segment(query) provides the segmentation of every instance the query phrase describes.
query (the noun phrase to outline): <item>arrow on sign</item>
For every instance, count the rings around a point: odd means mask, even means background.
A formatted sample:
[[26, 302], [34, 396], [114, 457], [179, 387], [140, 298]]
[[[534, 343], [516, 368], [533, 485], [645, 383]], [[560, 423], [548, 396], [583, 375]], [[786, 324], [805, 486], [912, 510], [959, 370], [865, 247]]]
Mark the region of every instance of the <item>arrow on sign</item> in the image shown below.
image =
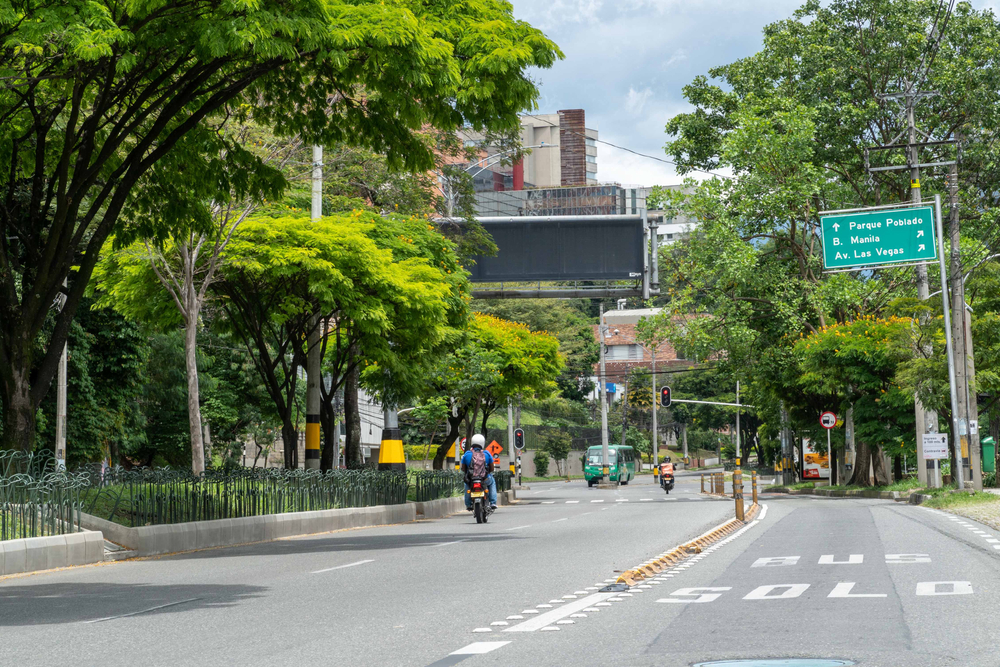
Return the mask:
[[840, 227], [839, 223], [834, 223], [832, 226], [835, 231], [839, 231], [839, 227]]
[[925, 250], [925, 246], [924, 244], [920, 244], [918, 247], [918, 253], [919, 251], [923, 251]]
[[918, 230], [916, 236], [919, 237], [923, 237], [924, 235], [924, 230]]

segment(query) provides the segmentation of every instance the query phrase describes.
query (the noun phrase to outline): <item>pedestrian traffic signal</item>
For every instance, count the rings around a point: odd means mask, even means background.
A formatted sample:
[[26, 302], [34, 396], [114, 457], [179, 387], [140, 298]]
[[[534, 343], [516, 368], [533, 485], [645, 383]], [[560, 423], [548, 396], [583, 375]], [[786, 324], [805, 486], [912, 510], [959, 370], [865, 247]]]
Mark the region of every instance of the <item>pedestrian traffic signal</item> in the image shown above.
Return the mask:
[[519, 428], [514, 430], [514, 447], [518, 450], [522, 450], [524, 447], [524, 430]]
[[661, 388], [660, 399], [660, 403], [662, 407], [670, 407], [671, 403], [671, 390], [669, 386], [665, 386]]

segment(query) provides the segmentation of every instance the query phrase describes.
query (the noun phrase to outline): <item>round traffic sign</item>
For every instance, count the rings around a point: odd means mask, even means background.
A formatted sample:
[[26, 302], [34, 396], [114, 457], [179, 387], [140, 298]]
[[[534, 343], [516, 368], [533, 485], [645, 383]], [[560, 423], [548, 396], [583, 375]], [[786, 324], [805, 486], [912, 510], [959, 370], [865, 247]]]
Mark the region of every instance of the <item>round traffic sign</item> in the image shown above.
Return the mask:
[[837, 418], [835, 414], [828, 411], [826, 411], [821, 414], [820, 419], [820, 423], [822, 427], [829, 430], [836, 426]]

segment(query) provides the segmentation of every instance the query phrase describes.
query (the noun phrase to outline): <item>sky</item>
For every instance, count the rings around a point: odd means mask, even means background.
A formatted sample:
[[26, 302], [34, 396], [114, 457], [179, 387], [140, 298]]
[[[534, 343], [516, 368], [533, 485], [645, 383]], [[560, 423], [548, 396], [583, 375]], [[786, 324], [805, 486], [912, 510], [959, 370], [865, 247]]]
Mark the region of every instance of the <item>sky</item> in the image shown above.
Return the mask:
[[[551, 113], [561, 109], [583, 108], [586, 113], [587, 127], [597, 129], [601, 140], [664, 159], [665, 123], [673, 116], [691, 108], [683, 98], [682, 87], [710, 69], [755, 53], [762, 46], [762, 27], [790, 16], [803, 0], [512, 0], [515, 16], [540, 29], [561, 48], [566, 58], [550, 69], [532, 71], [540, 87], [539, 113]], [[668, 164], [598, 144], [598, 180], [633, 185], [675, 184], [681, 181]], [[978, 9], [990, 7], [999, 14], [1000, 0], [976, 0], [971, 3]]]

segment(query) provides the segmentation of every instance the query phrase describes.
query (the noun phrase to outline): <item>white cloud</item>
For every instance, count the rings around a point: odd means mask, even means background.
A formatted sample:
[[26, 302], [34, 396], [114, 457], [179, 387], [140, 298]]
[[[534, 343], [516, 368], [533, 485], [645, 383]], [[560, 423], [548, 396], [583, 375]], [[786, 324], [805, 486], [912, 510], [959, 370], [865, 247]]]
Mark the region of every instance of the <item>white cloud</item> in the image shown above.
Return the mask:
[[653, 93], [650, 87], [646, 87], [639, 91], [630, 86], [625, 101], [625, 109], [628, 114], [632, 116], [637, 116], [641, 114], [646, 102]]

